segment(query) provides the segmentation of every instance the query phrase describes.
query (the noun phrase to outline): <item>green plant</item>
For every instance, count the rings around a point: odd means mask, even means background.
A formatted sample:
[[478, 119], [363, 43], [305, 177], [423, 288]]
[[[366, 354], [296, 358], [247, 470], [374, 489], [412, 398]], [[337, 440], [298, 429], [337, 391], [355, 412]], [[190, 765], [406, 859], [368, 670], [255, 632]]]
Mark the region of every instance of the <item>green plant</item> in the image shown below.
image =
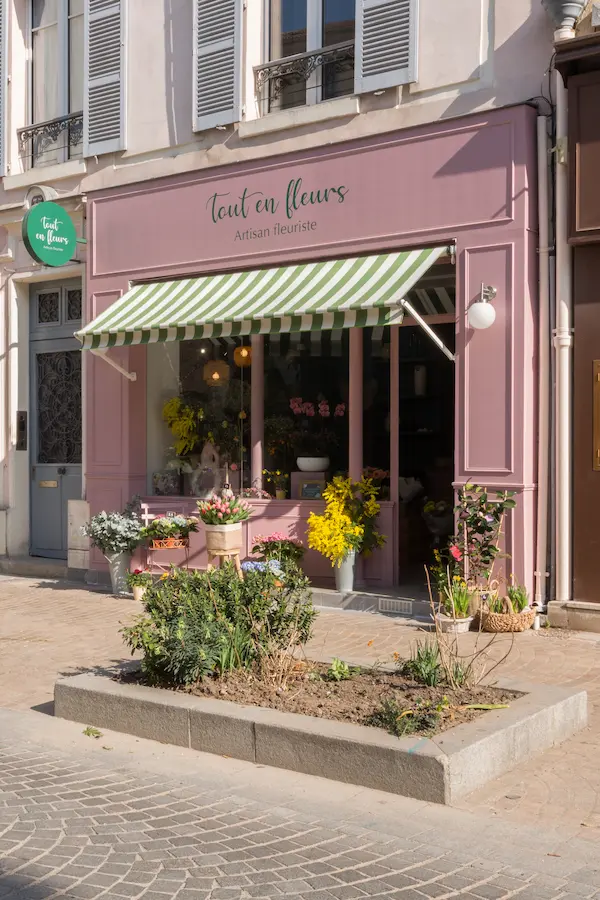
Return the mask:
[[351, 667], [344, 661], [334, 656], [326, 674], [327, 680], [337, 682], [351, 679], [354, 675], [358, 674], [360, 670], [359, 668]]
[[215, 525], [235, 524], [247, 520], [250, 516], [252, 512], [252, 507], [246, 500], [233, 496], [228, 497], [224, 496], [220, 497], [214, 496], [206, 500], [201, 500], [197, 501], [200, 519], [206, 524]]
[[441, 682], [443, 675], [438, 644], [433, 640], [417, 641], [410, 658], [400, 663], [401, 674], [410, 677], [417, 682], [432, 687], [436, 686]]
[[198, 518], [194, 516], [187, 517], [180, 515], [174, 516], [162, 516], [154, 518], [149, 524], [142, 529], [142, 534], [145, 539], [152, 540], [162, 540], [170, 538], [187, 539], [190, 533], [198, 531]]
[[246, 571], [243, 582], [237, 578], [233, 565], [229, 563], [219, 569], [206, 572], [174, 569], [146, 589], [144, 596], [144, 614], [122, 630], [125, 642], [133, 652], [142, 652], [142, 671], [150, 683], [192, 684], [205, 676], [249, 667], [284, 653], [290, 656], [309, 639], [316, 612], [313, 607], [308, 579], [298, 570], [289, 570], [283, 580], [267, 566]]
[[514, 579], [507, 589], [507, 594], [510, 601], [515, 612], [522, 612], [529, 607], [529, 596], [526, 587], [514, 582]]
[[305, 549], [301, 542], [281, 532], [275, 532], [270, 535], [255, 535], [252, 542], [252, 553], [260, 555], [264, 561], [277, 560], [284, 570], [291, 565], [298, 567], [305, 553]]
[[142, 540], [142, 524], [134, 509], [134, 505], [130, 504], [123, 513], [102, 511], [94, 515], [89, 522], [82, 526], [82, 533], [89, 537], [91, 544], [96, 547], [106, 556], [119, 553], [132, 553]]
[[138, 568], [132, 572], [128, 572], [126, 577], [128, 586], [131, 588], [136, 587], [147, 587], [151, 585], [153, 580], [151, 573], [147, 570], [143, 570]]
[[457, 506], [455, 508], [459, 529], [457, 535], [450, 541], [449, 550], [454, 560], [461, 565], [463, 577], [473, 585], [482, 581], [489, 583], [492, 577], [494, 564], [500, 552], [500, 540], [504, 518], [508, 510], [516, 507], [515, 492], [495, 492], [492, 500], [486, 488], [472, 484], [466, 484], [459, 493]]
[[412, 707], [402, 708], [395, 697], [385, 697], [381, 702], [380, 706], [367, 720], [368, 725], [383, 728], [394, 736], [400, 737], [417, 732], [431, 732], [437, 728], [441, 720], [442, 711], [450, 705], [445, 697], [440, 701], [421, 700]]
[[447, 575], [446, 583], [443, 590], [443, 602], [445, 614], [455, 619], [463, 619], [468, 617], [470, 611], [472, 596], [472, 592], [465, 581], [459, 576], [454, 576], [450, 579]]
[[289, 479], [289, 475], [279, 469], [272, 471], [263, 468], [263, 474], [265, 481], [271, 483], [275, 490], [283, 490], [286, 488], [286, 484]]

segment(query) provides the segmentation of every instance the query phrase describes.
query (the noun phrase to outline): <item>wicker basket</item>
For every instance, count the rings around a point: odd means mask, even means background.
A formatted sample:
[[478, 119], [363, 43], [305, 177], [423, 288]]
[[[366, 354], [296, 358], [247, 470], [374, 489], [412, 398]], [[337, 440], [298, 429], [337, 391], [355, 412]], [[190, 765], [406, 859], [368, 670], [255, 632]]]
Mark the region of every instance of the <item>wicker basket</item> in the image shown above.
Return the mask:
[[172, 549], [183, 549], [189, 547], [189, 539], [185, 538], [172, 538], [160, 539], [151, 539], [151, 550]]
[[505, 612], [499, 613], [481, 610], [482, 626], [483, 631], [490, 633], [509, 633], [522, 632], [529, 629], [535, 621], [536, 609], [519, 612]]
[[241, 523], [234, 523], [223, 525], [204, 525], [207, 551], [210, 554], [215, 551], [225, 553], [240, 554], [242, 545], [242, 527]]

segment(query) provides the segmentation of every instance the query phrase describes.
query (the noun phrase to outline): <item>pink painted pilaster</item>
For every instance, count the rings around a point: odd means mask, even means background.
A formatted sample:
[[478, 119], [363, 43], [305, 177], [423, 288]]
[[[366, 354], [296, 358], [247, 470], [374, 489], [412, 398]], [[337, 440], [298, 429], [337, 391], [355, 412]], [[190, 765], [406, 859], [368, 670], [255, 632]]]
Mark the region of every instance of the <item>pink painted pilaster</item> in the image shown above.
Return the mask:
[[262, 335], [252, 335], [251, 339], [252, 355], [251, 419], [251, 484], [256, 487], [262, 487], [262, 475], [264, 464], [263, 446], [264, 442], [264, 340]]
[[349, 477], [357, 481], [361, 478], [363, 467], [363, 333], [361, 328], [350, 328], [349, 333], [349, 407], [348, 414], [349, 436]]
[[399, 417], [400, 395], [399, 349], [400, 335], [399, 326], [390, 326], [390, 500], [395, 503], [399, 503]]

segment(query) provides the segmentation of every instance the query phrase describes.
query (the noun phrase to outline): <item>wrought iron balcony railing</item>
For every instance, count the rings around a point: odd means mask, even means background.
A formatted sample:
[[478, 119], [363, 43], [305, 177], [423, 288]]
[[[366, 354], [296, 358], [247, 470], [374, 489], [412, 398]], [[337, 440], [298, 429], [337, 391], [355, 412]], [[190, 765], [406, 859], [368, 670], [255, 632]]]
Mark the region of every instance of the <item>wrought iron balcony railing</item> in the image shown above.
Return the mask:
[[281, 94], [288, 80], [307, 82], [313, 73], [320, 67], [331, 67], [333, 71], [346, 69], [354, 64], [355, 45], [354, 41], [346, 41], [334, 45], [268, 62], [254, 68], [256, 92], [259, 97], [262, 93], [264, 88], [268, 86], [271, 101], [277, 99]]
[[81, 157], [83, 141], [83, 112], [76, 112], [71, 114], [31, 125], [18, 130], [19, 149], [24, 168], [48, 165], [59, 162], [63, 162], [74, 157]]

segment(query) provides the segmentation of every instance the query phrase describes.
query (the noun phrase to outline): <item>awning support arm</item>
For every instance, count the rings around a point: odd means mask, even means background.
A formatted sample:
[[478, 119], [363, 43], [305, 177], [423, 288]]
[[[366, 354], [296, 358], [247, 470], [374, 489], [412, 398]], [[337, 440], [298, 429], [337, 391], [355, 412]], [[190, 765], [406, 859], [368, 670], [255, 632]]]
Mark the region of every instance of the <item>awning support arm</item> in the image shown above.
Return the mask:
[[99, 349], [97, 348], [89, 350], [92, 354], [103, 360], [110, 366], [130, 381], [133, 382], [137, 381], [137, 374], [126, 370], [114, 360], [107, 355], [107, 349]]
[[404, 299], [400, 299], [400, 304], [403, 308], [420, 326], [424, 331], [434, 342], [449, 360], [454, 363], [455, 361], [455, 355], [448, 349], [440, 338], [412, 306], [409, 302]]

